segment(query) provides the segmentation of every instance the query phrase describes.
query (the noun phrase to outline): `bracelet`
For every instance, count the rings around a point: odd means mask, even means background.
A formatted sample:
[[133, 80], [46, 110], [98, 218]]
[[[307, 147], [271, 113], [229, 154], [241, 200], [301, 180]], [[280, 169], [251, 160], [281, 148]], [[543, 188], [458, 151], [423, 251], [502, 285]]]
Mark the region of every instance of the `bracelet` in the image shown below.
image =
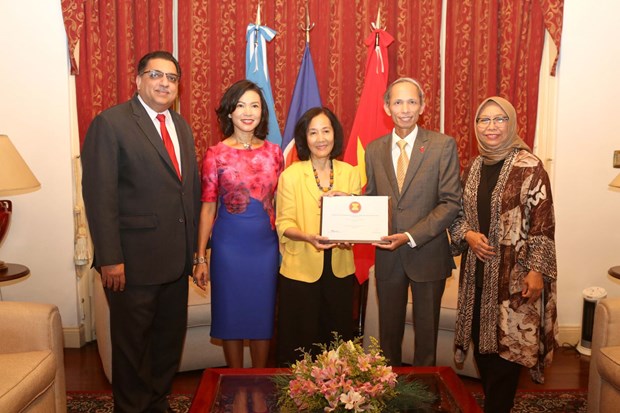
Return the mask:
[[202, 256], [203, 257], [198, 257], [193, 260], [193, 264], [195, 265], [200, 264], [205, 264], [206, 262], [206, 257]]

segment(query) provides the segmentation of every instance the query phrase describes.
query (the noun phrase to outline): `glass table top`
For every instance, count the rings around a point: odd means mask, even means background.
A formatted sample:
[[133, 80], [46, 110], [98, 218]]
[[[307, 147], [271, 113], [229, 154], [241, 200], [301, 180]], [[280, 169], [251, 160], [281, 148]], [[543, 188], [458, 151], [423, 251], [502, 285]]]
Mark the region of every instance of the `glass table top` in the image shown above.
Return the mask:
[[[231, 370], [227, 369], [207, 369], [204, 374], [191, 408], [190, 413], [206, 412], [225, 413], [240, 411], [257, 411], [253, 405], [254, 397], [263, 398], [268, 408], [267, 412], [279, 412], [277, 405], [277, 389], [273, 379], [274, 374], [287, 374], [287, 370], [265, 369], [258, 370], [248, 369]], [[467, 413], [481, 411], [474, 400], [453, 370], [447, 367], [436, 367], [432, 368], [396, 368], [395, 371], [401, 375], [406, 375], [408, 380], [416, 380], [422, 382], [437, 398], [431, 405], [404, 407], [397, 411], [405, 413], [458, 412]], [[237, 410], [240, 402], [247, 406], [247, 410]]]

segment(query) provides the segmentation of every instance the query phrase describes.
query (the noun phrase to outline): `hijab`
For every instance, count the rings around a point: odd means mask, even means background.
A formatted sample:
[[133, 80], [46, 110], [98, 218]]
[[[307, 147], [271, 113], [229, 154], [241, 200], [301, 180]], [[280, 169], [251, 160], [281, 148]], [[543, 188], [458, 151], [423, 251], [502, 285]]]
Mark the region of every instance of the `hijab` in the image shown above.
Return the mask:
[[476, 135], [478, 146], [478, 150], [483, 159], [484, 165], [493, 165], [503, 160], [516, 148], [531, 151], [528, 145], [518, 136], [517, 131], [516, 111], [512, 104], [505, 99], [497, 96], [486, 98], [477, 109], [475, 120], [478, 118], [483, 107], [489, 102], [495, 102], [505, 112], [508, 118], [507, 133], [505, 140], [495, 147], [490, 147], [485, 143], [484, 138], [476, 124], [475, 126]]

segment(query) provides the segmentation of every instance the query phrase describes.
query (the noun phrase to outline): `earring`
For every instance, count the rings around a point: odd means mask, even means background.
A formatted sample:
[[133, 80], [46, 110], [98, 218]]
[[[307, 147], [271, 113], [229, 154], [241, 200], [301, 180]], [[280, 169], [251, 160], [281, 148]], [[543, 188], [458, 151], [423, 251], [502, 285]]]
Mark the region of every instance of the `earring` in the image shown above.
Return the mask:
[[230, 114], [226, 115], [229, 117], [227, 118], [232, 118], [232, 115]]

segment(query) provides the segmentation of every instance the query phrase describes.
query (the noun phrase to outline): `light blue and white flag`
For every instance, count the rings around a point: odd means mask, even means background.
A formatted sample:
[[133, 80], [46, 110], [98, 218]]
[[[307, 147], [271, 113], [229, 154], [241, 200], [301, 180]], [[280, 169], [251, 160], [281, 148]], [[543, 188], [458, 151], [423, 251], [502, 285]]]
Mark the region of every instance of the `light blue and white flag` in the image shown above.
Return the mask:
[[246, 79], [256, 83], [262, 90], [267, 106], [269, 113], [269, 133], [267, 139], [271, 142], [281, 146], [282, 141], [282, 137], [277, 120], [273, 96], [268, 72], [266, 42], [270, 41], [275, 37], [276, 32], [270, 28], [265, 26], [250, 23], [247, 28], [246, 37]]

